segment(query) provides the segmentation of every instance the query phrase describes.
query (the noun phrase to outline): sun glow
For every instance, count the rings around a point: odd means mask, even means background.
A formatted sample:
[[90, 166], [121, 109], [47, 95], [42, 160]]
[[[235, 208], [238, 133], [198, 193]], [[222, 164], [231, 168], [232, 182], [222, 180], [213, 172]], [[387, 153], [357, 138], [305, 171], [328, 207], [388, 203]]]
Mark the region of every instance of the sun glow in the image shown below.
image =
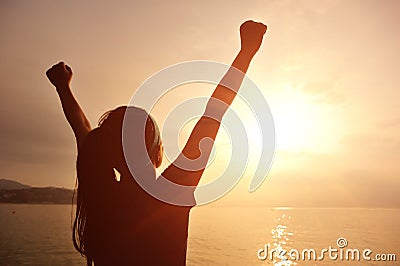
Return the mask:
[[331, 120], [336, 118], [330, 107], [316, 102], [316, 96], [311, 96], [304, 93], [288, 84], [288, 86], [274, 96], [270, 101], [271, 108], [274, 120], [276, 131], [276, 146], [278, 151], [280, 150], [294, 152], [327, 152], [333, 148], [334, 140], [337, 138], [332, 138], [332, 134], [335, 130]]
[[[336, 148], [336, 144], [340, 136], [338, 136], [338, 129], [341, 125], [338, 109], [334, 106], [319, 101], [324, 96], [320, 95], [312, 95], [302, 92], [301, 88], [288, 84], [265, 97], [271, 109], [275, 127], [276, 150], [294, 153], [330, 153]], [[247, 105], [241, 99], [237, 99], [232, 107], [239, 115], [247, 132], [250, 148], [255, 157], [259, 154], [263, 139], [261, 135], [260, 129], [256, 118]]]

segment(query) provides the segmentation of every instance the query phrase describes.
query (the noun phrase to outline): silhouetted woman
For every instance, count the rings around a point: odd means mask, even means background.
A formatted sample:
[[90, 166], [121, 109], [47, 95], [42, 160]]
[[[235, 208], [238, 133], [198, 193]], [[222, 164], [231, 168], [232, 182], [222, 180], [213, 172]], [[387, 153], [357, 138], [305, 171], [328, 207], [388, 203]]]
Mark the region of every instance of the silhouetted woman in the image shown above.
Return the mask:
[[[192, 186], [193, 190], [186, 190], [181, 196], [179, 191], [163, 191], [163, 193], [172, 193], [174, 197], [186, 197], [186, 203], [193, 199], [193, 204], [183, 206], [166, 203], [147, 193], [133, 176], [137, 176], [162, 190], [164, 184], [156, 178], [155, 168], [161, 165], [163, 148], [159, 130], [154, 119], [142, 109], [135, 107], [119, 107], [102, 115], [97, 128], [92, 129], [85, 115], [71, 92], [70, 83], [72, 76], [71, 68], [61, 62], [49, 69], [46, 74], [50, 81], [57, 89], [65, 115], [74, 132], [78, 146], [77, 169], [77, 204], [76, 215], [73, 227], [73, 242], [76, 249], [86, 258], [89, 266], [93, 262], [97, 265], [186, 265], [186, 247], [188, 232], [189, 213], [194, 204], [194, 189], [202, 176], [212, 148], [212, 144], [199, 147], [200, 141], [205, 138], [215, 140], [220, 124], [221, 118], [235, 97], [249, 66], [251, 60], [260, 47], [267, 26], [251, 21], [241, 24], [240, 32], [241, 38], [241, 49], [230, 68], [214, 91], [206, 107], [205, 112], [195, 126], [186, 144], [178, 158], [162, 173], [162, 177], [179, 185]], [[126, 122], [128, 127], [139, 128], [126, 138], [136, 140], [142, 138], [145, 147], [145, 151], [133, 146], [122, 144], [122, 129]], [[133, 160], [134, 174], [123, 153], [131, 153], [138, 161]], [[190, 160], [197, 160], [196, 169], [190, 164]], [[144, 122], [142, 127], [140, 121]]]

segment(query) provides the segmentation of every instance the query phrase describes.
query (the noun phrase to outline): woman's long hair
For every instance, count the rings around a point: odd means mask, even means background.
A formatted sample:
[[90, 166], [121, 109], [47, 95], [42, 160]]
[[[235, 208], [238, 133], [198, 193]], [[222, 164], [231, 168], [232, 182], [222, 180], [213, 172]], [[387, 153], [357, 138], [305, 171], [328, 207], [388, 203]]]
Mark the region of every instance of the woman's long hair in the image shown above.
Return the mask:
[[85, 139], [83, 145], [78, 153], [77, 164], [76, 212], [73, 227], [73, 242], [74, 246], [87, 260], [88, 265], [91, 265], [98, 255], [102, 253], [104, 245], [112, 238], [113, 230], [115, 228], [113, 212], [117, 209], [115, 205], [115, 190], [117, 183], [115, 176], [114, 170], [126, 164], [123, 154], [122, 139], [122, 128], [125, 114], [128, 109], [131, 112], [144, 113], [147, 117], [145, 128], [145, 141], [148, 154], [153, 163], [156, 167], [160, 165], [161, 161], [161, 151], [162, 145], [158, 128], [153, 118], [142, 109], [134, 107], [130, 107], [122, 106], [106, 113], [99, 119], [99, 126], [91, 131]]

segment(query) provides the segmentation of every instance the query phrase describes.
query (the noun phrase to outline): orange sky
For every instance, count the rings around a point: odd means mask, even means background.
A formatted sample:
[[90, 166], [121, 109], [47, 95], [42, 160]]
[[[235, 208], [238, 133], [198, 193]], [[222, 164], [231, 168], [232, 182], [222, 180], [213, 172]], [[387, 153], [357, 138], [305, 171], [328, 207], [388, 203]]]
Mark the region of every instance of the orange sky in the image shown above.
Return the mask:
[[[399, 99], [400, 40], [399, 19], [400, 1], [245, 1], [241, 3], [225, 1], [201, 1], [188, 3], [184, 1], [150, 1], [146, 4], [139, 4], [129, 1], [102, 3], [87, 1], [56, 2], [55, 1], [1, 1], [0, 6], [0, 25], [2, 35], [0, 45], [0, 122], [0, 178], [12, 179], [32, 185], [73, 187], [75, 174], [75, 145], [72, 132], [65, 121], [56, 93], [44, 76], [45, 69], [61, 59], [72, 67], [74, 74], [72, 89], [93, 125], [103, 112], [119, 105], [126, 104], [137, 87], [152, 74], [169, 65], [188, 60], [201, 59], [230, 63], [239, 49], [238, 28], [243, 21], [250, 19], [262, 21], [269, 26], [266, 39], [250, 68], [249, 75], [262, 90], [270, 105], [276, 123], [277, 141], [277, 153], [271, 172], [263, 186], [253, 194], [247, 194], [248, 177], [218, 204], [260, 204], [276, 206], [311, 205], [337, 206], [400, 206], [400, 198], [396, 194], [400, 184], [400, 137], [400, 110]], [[223, 136], [218, 139], [222, 154], [227, 144]], [[210, 168], [205, 179], [211, 178], [217, 169]], [[242, 108], [238, 100], [233, 106], [238, 109]], [[191, 85], [187, 97], [195, 90]], [[247, 175], [254, 171], [250, 164]], [[155, 113], [155, 118], [161, 119], [159, 114]]]

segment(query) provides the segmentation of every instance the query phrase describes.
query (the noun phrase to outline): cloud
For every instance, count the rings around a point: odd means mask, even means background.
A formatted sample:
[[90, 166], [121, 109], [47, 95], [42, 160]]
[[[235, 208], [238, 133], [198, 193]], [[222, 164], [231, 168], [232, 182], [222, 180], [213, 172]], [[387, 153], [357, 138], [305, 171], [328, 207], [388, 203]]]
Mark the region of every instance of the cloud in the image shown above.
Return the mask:
[[378, 123], [377, 127], [380, 128], [392, 128], [399, 127], [400, 125], [400, 117], [398, 117], [396, 118], [384, 121], [380, 123]]
[[381, 134], [381, 135], [377, 134], [369, 133], [371, 134], [365, 133], [356, 133], [354, 134], [350, 134], [343, 137], [340, 141], [341, 144], [359, 145], [366, 146], [373, 146], [390, 145], [394, 144], [396, 142], [396, 138], [389, 136]]
[[321, 81], [319, 82], [311, 82], [307, 83], [297, 86], [300, 91], [310, 96], [312, 101], [312, 102], [322, 104], [338, 105], [346, 102], [346, 98], [344, 94], [338, 91], [335, 85], [336, 85], [334, 81]]
[[333, 89], [333, 85], [335, 85], [331, 82], [326, 81], [324, 82], [313, 82], [307, 83], [302, 86], [301, 87], [301, 91], [306, 93], [313, 94], [318, 94], [323, 92], [330, 91]]
[[285, 158], [319, 158], [317, 159], [323, 158], [329, 156], [328, 154], [302, 150], [300, 151], [294, 151], [280, 150], [282, 151], [277, 151], [277, 156], [280, 155], [284, 157]]

